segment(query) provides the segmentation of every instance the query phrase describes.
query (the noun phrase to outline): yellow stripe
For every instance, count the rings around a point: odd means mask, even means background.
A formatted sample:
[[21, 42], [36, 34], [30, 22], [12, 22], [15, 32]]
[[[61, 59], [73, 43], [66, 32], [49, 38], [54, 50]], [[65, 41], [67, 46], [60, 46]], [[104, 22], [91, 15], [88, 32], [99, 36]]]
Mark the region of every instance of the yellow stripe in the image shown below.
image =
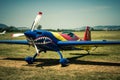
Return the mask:
[[68, 41], [58, 33], [56, 32], [51, 32], [57, 39], [63, 41]]

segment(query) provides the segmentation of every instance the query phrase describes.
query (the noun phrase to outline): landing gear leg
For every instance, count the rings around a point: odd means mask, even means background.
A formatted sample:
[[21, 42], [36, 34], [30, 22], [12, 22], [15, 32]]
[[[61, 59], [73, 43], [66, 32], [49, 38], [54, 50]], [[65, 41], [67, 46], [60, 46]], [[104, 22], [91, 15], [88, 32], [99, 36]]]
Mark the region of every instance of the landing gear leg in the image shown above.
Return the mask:
[[59, 53], [60, 59], [59, 61], [62, 67], [68, 66], [68, 62], [69, 62], [65, 57], [64, 59], [60, 51], [57, 51], [58, 55]]
[[[26, 57], [25, 60], [28, 64], [33, 64], [33, 61], [34, 63], [36, 56], [39, 54], [37, 53], [35, 53], [33, 57]], [[39, 51], [40, 54], [41, 51]]]

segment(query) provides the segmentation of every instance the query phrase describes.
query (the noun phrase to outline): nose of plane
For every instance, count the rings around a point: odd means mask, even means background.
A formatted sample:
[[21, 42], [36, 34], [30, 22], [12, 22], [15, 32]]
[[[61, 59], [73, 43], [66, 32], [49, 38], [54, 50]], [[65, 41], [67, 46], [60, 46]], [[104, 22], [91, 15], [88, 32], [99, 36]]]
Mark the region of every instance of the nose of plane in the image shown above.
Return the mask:
[[34, 39], [36, 38], [36, 33], [33, 31], [27, 31], [24, 33], [26, 37]]

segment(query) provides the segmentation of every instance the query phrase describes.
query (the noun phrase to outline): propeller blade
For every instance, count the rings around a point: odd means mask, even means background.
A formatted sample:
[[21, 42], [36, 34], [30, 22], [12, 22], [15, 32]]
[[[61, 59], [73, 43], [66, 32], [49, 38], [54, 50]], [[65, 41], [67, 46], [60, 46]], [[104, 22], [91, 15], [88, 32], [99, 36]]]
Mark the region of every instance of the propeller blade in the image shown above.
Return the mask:
[[33, 31], [38, 24], [39, 20], [40, 21], [42, 14], [42, 12], [39, 12], [34, 21], [31, 28], [31, 31]]
[[36, 50], [36, 53], [39, 54], [39, 51], [36, 45], [35, 44], [34, 42], [34, 46]]
[[24, 33], [15, 33], [17, 34], [12, 34], [12, 37], [17, 37], [24, 36]]
[[35, 47], [36, 53], [39, 54], [39, 51], [33, 39], [31, 39], [34, 47]]

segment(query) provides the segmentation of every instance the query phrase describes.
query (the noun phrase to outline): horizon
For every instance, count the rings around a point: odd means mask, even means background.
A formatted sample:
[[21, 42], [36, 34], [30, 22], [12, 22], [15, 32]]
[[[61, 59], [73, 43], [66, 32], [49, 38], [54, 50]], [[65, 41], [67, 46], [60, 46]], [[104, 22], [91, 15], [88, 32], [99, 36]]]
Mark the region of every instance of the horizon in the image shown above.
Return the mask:
[[4, 0], [0, 0], [0, 23], [5, 24], [9, 26], [22, 27], [30, 27], [32, 24], [34, 20], [34, 19], [39, 11], [43, 12], [43, 14], [40, 22], [39, 22], [43, 29], [71, 29], [76, 28], [82, 26], [91, 26], [108, 25], [120, 25], [120, 15], [119, 17], [120, 11], [120, 4], [119, 6], [120, 0], [99, 0], [101, 1], [95, 0], [57, 0], [43, 0], [45, 1], [39, 0]]
[[[120, 25], [97, 25], [95, 26], [88, 26], [89, 27], [96, 30], [105, 30], [103, 29], [107, 30], [105, 29], [112, 30], [120, 30]], [[87, 26], [81, 26], [82, 27], [78, 27], [69, 29], [65, 28], [67, 29], [60, 28], [54, 29], [47, 28], [45, 29], [41, 28], [41, 29], [46, 30], [85, 30]], [[22, 30], [26, 29], [24, 30], [29, 29], [31, 28], [29, 27], [24, 27], [26, 26], [22, 27], [10, 26], [9, 26], [5, 24], [2, 24], [0, 22], [0, 27], [1, 29], [1, 25], [4, 25], [8, 27], [14, 27], [18, 29], [19, 30], [20, 29], [24, 29]]]

